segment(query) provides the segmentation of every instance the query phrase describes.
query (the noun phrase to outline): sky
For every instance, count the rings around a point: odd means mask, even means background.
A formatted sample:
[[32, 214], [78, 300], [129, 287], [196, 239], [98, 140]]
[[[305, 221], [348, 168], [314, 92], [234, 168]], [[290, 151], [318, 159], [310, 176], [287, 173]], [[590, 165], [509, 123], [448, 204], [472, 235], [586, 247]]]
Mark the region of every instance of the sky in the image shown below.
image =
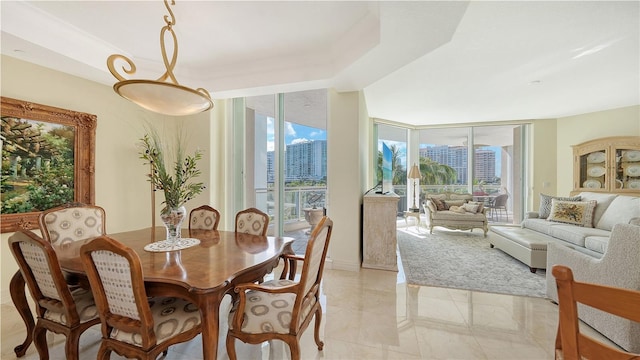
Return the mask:
[[[322, 140], [326, 140], [326, 130], [295, 124], [296, 123], [285, 122], [285, 145], [294, 144], [307, 141]], [[274, 119], [270, 117], [267, 117], [267, 151], [273, 151], [275, 147], [274, 142]]]

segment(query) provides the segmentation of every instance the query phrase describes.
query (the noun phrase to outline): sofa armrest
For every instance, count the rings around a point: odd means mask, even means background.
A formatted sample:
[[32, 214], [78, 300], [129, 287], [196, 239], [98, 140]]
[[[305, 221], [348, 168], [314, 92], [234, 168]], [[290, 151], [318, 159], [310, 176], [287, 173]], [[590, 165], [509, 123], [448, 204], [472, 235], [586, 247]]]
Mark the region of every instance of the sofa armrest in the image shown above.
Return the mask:
[[559, 264], [567, 266], [573, 270], [574, 278], [578, 281], [594, 283], [617, 287], [640, 290], [640, 240], [640, 226], [620, 223], [613, 227], [607, 249], [602, 258], [598, 259], [566, 246], [550, 241], [547, 246], [547, 267], [546, 278], [547, 296], [557, 302], [557, 291], [554, 277], [551, 272], [553, 266]]
[[527, 219], [539, 218], [539, 212], [535, 211], [530, 211], [532, 212], [526, 212], [524, 218]]

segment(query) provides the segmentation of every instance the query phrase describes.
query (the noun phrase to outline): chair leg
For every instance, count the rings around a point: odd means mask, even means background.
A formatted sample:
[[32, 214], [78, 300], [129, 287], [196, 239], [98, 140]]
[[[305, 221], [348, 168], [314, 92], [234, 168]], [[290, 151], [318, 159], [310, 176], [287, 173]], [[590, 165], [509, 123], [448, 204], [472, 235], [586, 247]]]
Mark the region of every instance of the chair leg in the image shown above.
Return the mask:
[[235, 338], [231, 336], [227, 335], [226, 340], [226, 345], [227, 353], [229, 357], [230, 360], [237, 360], [237, 357], [235, 349]]
[[48, 360], [49, 358], [48, 346], [47, 344], [46, 335], [47, 329], [43, 327], [38, 324], [37, 323], [33, 331], [33, 341], [35, 345], [39, 355], [40, 360]]
[[323, 349], [324, 344], [320, 339], [320, 328], [322, 315], [322, 311], [320, 307], [317, 308], [315, 315], [315, 316], [314, 338], [318, 348], [318, 350], [322, 351]]
[[299, 341], [297, 338], [292, 341], [291, 342], [287, 341], [288, 344], [290, 349], [291, 356], [291, 360], [300, 360], [300, 352]]
[[81, 332], [77, 331], [71, 331], [67, 336], [65, 344], [65, 353], [68, 360], [75, 360], [79, 359], [79, 340]]
[[106, 346], [104, 342], [102, 342], [97, 355], [97, 360], [109, 360], [110, 358], [111, 353], [111, 349]]

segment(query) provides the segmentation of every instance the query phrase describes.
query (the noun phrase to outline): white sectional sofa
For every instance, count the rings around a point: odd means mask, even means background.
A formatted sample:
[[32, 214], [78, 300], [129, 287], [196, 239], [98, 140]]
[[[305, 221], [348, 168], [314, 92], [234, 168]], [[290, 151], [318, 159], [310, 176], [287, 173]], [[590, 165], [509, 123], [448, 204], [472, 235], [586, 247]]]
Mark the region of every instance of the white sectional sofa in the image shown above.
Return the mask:
[[[520, 226], [492, 226], [490, 230], [493, 233], [491, 239], [492, 244], [529, 265], [533, 271], [537, 268], [551, 269], [553, 265], [560, 264], [570, 267], [576, 280], [632, 289], [640, 291], [640, 197], [605, 193], [583, 192], [577, 195], [581, 202], [595, 201], [595, 208], [590, 223], [593, 227], [574, 225], [541, 218], [539, 212], [529, 213]], [[619, 318], [608, 316], [596, 310], [580, 306], [579, 315], [582, 320], [620, 346], [631, 352], [640, 352], [640, 326]], [[550, 270], [546, 272], [547, 294], [550, 299], [557, 301], [555, 280]]]

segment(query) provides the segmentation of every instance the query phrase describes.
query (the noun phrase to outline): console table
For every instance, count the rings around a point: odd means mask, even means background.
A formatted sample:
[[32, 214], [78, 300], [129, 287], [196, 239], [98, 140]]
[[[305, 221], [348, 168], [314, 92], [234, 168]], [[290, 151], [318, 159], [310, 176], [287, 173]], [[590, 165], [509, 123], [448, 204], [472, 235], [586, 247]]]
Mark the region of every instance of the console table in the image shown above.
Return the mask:
[[397, 264], [397, 253], [396, 249], [397, 245], [396, 232], [397, 213], [399, 196], [395, 194], [366, 194], [364, 198], [363, 214], [364, 218], [363, 225], [363, 258], [362, 267], [383, 270], [398, 271]]

